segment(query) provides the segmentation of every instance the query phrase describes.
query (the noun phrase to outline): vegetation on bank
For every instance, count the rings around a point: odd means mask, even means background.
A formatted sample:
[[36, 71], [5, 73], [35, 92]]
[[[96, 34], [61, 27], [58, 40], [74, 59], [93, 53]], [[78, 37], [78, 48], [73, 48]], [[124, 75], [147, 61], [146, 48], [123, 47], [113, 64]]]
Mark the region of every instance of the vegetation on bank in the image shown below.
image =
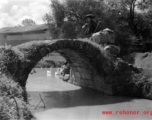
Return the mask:
[[125, 60], [130, 63], [134, 65], [136, 67], [140, 68], [151, 69], [152, 71], [152, 53], [151, 52], [147, 52], [143, 53], [133, 52], [135, 53], [132, 53], [129, 55], [125, 57]]
[[64, 58], [58, 53], [55, 52], [51, 53], [45, 57], [40, 61], [36, 64], [35, 68], [44, 68], [57, 67], [61, 67], [61, 64], [62, 66], [65, 61], [66, 61], [65, 58]]
[[152, 99], [152, 89], [151, 91], [152, 85], [152, 81], [149, 81], [149, 80], [148, 76], [145, 75], [143, 70], [141, 67], [140, 69], [135, 67], [132, 66], [134, 65], [129, 64], [126, 62], [120, 59], [120, 60], [115, 61], [114, 69], [112, 70], [114, 70], [113, 74], [109, 75], [105, 82], [110, 83], [112, 84], [116, 93], [116, 95], [129, 96], [135, 97], [144, 98]]
[[15, 82], [12, 80], [7, 78], [3, 75], [1, 75], [0, 78], [0, 120], [33, 120], [35, 119], [31, 112], [30, 112], [29, 108], [27, 104], [23, 99], [23, 91], [21, 87]]
[[36, 68], [47, 68], [54, 67], [52, 68], [57, 67], [57, 68], [62, 66], [60, 65], [63, 65], [64, 61], [60, 61], [48, 60], [43, 60], [39, 62], [38, 62], [35, 67]]

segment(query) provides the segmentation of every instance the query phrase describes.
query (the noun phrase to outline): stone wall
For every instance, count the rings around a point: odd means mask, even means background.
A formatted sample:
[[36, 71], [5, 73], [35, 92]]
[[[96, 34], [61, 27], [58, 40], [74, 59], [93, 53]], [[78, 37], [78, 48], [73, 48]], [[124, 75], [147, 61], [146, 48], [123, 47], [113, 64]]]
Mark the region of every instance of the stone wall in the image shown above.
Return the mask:
[[[62, 54], [66, 59], [69, 63], [70, 64], [71, 72], [71, 76], [70, 74], [71, 78], [67, 81], [70, 83], [78, 86], [86, 87], [98, 90], [106, 94], [110, 94], [110, 95], [114, 94], [114, 91], [112, 89], [112, 85], [105, 84], [104, 79], [104, 77], [100, 75], [98, 71], [96, 69], [94, 65], [93, 67], [93, 63], [89, 62], [89, 59], [87, 57], [83, 56], [82, 57], [82, 52], [76, 51], [78, 52], [73, 51], [69, 49], [67, 49], [62, 51]], [[63, 54], [64, 52], [64, 56]]]

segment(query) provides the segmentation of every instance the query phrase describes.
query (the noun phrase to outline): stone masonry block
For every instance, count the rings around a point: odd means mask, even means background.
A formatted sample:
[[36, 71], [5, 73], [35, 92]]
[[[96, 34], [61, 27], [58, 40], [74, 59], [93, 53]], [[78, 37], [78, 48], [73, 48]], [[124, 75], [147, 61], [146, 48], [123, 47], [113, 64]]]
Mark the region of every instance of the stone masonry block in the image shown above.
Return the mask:
[[92, 80], [87, 80], [89, 85], [91, 86], [92, 84], [94, 87], [94, 81]]
[[89, 72], [84, 72], [86, 73], [83, 73], [84, 78], [90, 80], [92, 80], [93, 77], [92, 76]]
[[74, 41], [72, 40], [70, 40], [70, 47], [73, 48], [74, 46]]
[[104, 84], [103, 83], [101, 87], [105, 89], [112, 90], [114, 88], [110, 85]]
[[64, 42], [62, 41], [58, 41], [56, 42], [57, 46], [61, 49], [64, 48]]
[[81, 74], [79, 72], [75, 72], [74, 70], [74, 74], [77, 79], [77, 77], [81, 78]]
[[70, 40], [64, 40], [63, 44], [65, 48], [68, 47], [70, 47]]
[[[82, 67], [77, 67], [77, 70], [80, 74], [83, 74]], [[83, 75], [81, 75], [81, 76], [82, 76]]]
[[84, 43], [82, 41], [79, 46], [79, 49], [83, 49]]
[[88, 85], [88, 88], [95, 89], [96, 89], [94, 86]]
[[81, 42], [79, 41], [74, 41], [75, 47], [75, 48], [80, 49], [80, 46]]
[[90, 43], [84, 43], [83, 48], [85, 51], [89, 51], [89, 47], [88, 44]]
[[81, 83], [82, 79], [80, 77], [76, 77], [75, 81], [78, 83]]
[[74, 75], [75, 74], [72, 74], [70, 80], [71, 81], [75, 81], [76, 79]]
[[92, 74], [92, 70], [88, 68], [84, 68], [83, 70], [83, 74], [84, 73]]
[[42, 57], [47, 55], [48, 51], [46, 48], [43, 48], [39, 50], [39, 52]]
[[73, 63], [75, 67], [81, 67], [81, 64], [77, 63], [79, 62], [74, 62], [76, 63]]
[[83, 80], [83, 82], [87, 87], [89, 85], [87, 80]]
[[104, 86], [104, 78], [98, 75], [96, 76], [94, 76], [94, 82], [97, 87], [102, 87], [103, 84]]
[[55, 50], [53, 51], [58, 50], [57, 44], [56, 43], [52, 43], [51, 46], [52, 50]]

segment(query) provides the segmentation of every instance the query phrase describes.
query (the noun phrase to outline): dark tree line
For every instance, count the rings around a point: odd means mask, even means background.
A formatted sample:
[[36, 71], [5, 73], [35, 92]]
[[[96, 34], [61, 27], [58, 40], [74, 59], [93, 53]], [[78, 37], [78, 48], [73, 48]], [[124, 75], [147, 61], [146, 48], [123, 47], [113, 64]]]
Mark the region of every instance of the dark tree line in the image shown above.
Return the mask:
[[62, 3], [57, 0], [52, 0], [52, 2], [50, 6], [50, 8], [52, 12], [51, 14], [46, 14], [44, 17], [44, 21], [49, 25], [50, 31], [52, 38], [74, 38], [83, 37], [82, 30], [82, 26], [84, 25], [85, 21], [84, 16], [88, 14], [92, 14], [96, 16], [96, 21], [99, 22], [100, 20], [100, 29], [109, 28], [115, 31], [117, 35], [116, 39], [118, 44], [122, 45], [120, 46], [128, 47], [132, 40], [139, 40], [143, 42], [147, 41], [152, 39], [152, 1], [150, 0], [105, 0], [107, 1], [101, 0], [66, 0]]

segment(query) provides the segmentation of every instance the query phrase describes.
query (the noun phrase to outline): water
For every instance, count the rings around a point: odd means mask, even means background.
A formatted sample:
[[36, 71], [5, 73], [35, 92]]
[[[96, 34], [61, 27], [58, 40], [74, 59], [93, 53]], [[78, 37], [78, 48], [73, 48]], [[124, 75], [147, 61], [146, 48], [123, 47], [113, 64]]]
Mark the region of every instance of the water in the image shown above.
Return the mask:
[[[36, 69], [37, 74], [29, 75], [27, 86], [27, 90], [29, 94], [29, 96], [30, 104], [33, 105], [32, 110], [33, 113], [38, 120], [124, 120], [141, 120], [152, 119], [152, 102], [151, 100], [132, 98], [128, 97], [110, 96], [102, 94], [93, 90], [88, 89], [79, 87], [65, 82], [61, 80], [54, 74], [56, 70], [57, 69], [52, 69], [53, 75], [47, 75], [47, 70], [49, 69]], [[139, 111], [138, 115], [136, 114], [132, 115], [128, 115], [120, 114], [121, 109], [122, 110], [129, 111]], [[112, 111], [112, 115], [105, 115], [101, 113], [106, 110], [111, 111]], [[40, 94], [46, 106], [44, 109], [44, 105], [42, 101], [38, 106], [38, 104], [41, 100], [39, 94]], [[34, 108], [37, 106], [36, 110]], [[116, 115], [116, 111], [118, 111], [117, 113]], [[144, 111], [145, 115], [143, 113]]]

